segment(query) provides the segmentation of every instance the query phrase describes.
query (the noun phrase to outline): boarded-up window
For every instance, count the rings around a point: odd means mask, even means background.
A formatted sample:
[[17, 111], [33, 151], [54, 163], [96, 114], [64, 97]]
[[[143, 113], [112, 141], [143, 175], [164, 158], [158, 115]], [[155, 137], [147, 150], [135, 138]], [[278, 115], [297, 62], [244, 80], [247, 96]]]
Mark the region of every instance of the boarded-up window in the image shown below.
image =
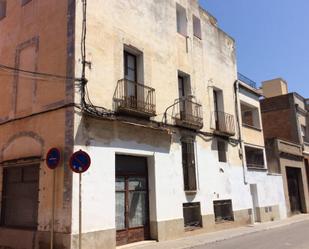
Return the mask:
[[218, 156], [219, 163], [220, 162], [227, 162], [226, 144], [226, 142], [222, 140], [219, 140], [218, 138], [217, 142]]
[[177, 32], [185, 36], [187, 36], [187, 24], [186, 9], [180, 5], [178, 4], [176, 4], [176, 8], [177, 26]]
[[21, 4], [22, 6], [27, 4], [28, 3], [32, 1], [33, 0], [21, 0]]
[[[32, 106], [33, 102], [35, 87], [35, 79], [31, 77], [26, 77], [22, 74], [19, 74], [18, 77], [17, 88], [16, 111], [18, 113], [27, 111], [31, 111]], [[19, 55], [19, 68], [23, 70], [34, 71], [36, 71], [36, 59], [37, 61], [36, 46], [34, 45], [30, 45], [20, 50]]]
[[6, 18], [6, 12], [7, 4], [6, 0], [0, 0], [0, 20], [4, 18], [5, 16]]
[[201, 213], [200, 204], [199, 202], [195, 203], [184, 203], [183, 205], [183, 209], [184, 225], [186, 229], [187, 230], [191, 230], [197, 228], [202, 227], [201, 217]]
[[39, 165], [32, 165], [34, 166], [17, 167], [5, 168], [3, 171], [3, 190], [2, 199], [1, 220], [1, 224], [5, 226], [11, 227], [15, 227], [36, 229], [37, 225], [38, 201], [39, 179]]
[[184, 138], [181, 143], [182, 147], [182, 158], [183, 170], [184, 186], [184, 190], [187, 191], [195, 191], [197, 188], [196, 179], [195, 158], [194, 147], [194, 143], [193, 138]]
[[265, 168], [264, 157], [264, 153], [263, 149], [256, 148], [247, 146], [245, 146], [246, 162], [248, 168]]
[[217, 200], [219, 201], [214, 201], [214, 205], [215, 221], [217, 222], [234, 221], [234, 217], [233, 213], [232, 202], [231, 200]]
[[202, 38], [201, 27], [201, 22], [199, 18], [193, 15], [193, 30], [194, 36], [198, 37], [200, 39]]

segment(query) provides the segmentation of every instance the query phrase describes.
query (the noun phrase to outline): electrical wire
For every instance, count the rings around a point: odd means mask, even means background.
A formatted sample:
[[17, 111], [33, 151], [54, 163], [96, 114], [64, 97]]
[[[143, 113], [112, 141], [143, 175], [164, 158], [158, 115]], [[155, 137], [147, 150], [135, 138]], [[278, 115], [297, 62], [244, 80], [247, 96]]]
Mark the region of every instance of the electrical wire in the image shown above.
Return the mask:
[[86, 78], [86, 64], [90, 64], [86, 59], [86, 46], [87, 24], [87, 0], [82, 0], [82, 11], [83, 15], [82, 22], [81, 45], [81, 52], [82, 66], [82, 70], [81, 81], [79, 85], [81, 97], [81, 106], [83, 111], [89, 115], [96, 117], [104, 117], [102, 118], [113, 116], [114, 112], [106, 108], [101, 106], [97, 106], [93, 104], [89, 95], [89, 91], [87, 85], [88, 81]]
[[81, 81], [81, 79], [72, 77], [69, 77], [61, 75], [52, 74], [40, 72], [31, 71], [27, 70], [25, 70], [18, 68], [11, 67], [6, 65], [0, 64], [0, 69], [1, 69], [5, 70], [10, 71], [15, 74], [22, 73], [28, 74], [29, 75], [47, 77], [60, 79], [67, 80]]

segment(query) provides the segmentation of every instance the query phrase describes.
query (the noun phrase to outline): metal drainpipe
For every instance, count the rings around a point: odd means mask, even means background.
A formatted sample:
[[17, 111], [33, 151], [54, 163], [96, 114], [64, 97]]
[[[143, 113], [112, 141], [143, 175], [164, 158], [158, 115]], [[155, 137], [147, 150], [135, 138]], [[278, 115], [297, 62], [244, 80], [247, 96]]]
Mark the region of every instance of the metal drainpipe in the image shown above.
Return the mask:
[[240, 123], [239, 111], [240, 109], [239, 92], [239, 82], [237, 79], [234, 84], [235, 95], [236, 101], [235, 100], [236, 114], [237, 124], [238, 130], [240, 147], [241, 157], [243, 172], [243, 180], [245, 185], [249, 184], [248, 183], [247, 180], [245, 164], [244, 145], [242, 139], [242, 133]]

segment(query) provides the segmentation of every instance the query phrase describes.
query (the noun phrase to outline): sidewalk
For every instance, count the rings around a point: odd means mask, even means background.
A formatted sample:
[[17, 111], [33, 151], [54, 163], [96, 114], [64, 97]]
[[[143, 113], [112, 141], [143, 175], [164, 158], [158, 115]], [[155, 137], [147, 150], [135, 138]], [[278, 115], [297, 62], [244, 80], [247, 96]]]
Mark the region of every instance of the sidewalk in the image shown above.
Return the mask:
[[124, 246], [118, 247], [116, 248], [123, 249], [136, 249], [134, 248], [143, 249], [187, 249], [192, 248], [199, 246], [212, 243], [229, 239], [245, 235], [263, 231], [277, 228], [304, 221], [309, 219], [309, 214], [301, 214], [283, 220], [271, 222], [264, 223], [260, 224], [260, 223], [253, 225], [231, 229], [224, 230], [216, 232], [210, 233], [201, 234], [188, 237], [185, 237], [175, 240], [159, 242], [151, 241], [142, 242], [131, 244]]

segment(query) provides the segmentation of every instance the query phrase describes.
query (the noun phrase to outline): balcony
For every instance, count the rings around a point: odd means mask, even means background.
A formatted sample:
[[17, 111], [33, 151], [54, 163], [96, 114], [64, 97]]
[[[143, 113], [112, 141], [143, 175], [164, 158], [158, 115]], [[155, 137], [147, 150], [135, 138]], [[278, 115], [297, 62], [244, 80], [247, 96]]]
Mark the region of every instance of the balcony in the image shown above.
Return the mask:
[[235, 127], [234, 116], [221, 111], [214, 111], [212, 114], [212, 128], [214, 129], [214, 133], [216, 133], [220, 135], [234, 136], [235, 134]]
[[202, 108], [201, 104], [196, 103], [192, 98], [180, 98], [175, 101], [172, 117], [174, 120], [176, 125], [182, 127], [190, 128], [191, 129], [198, 130], [202, 128], [203, 126], [203, 121]]
[[238, 80], [239, 80], [249, 86], [255, 89], [257, 89], [257, 85], [256, 82], [253, 81], [240, 73], [238, 73]]
[[152, 88], [140, 83], [129, 81], [131, 80], [122, 79], [117, 82], [117, 86], [115, 91], [113, 101], [114, 99], [114, 108], [117, 113], [122, 114], [148, 118], [152, 117], [156, 115], [155, 94], [155, 90]]

